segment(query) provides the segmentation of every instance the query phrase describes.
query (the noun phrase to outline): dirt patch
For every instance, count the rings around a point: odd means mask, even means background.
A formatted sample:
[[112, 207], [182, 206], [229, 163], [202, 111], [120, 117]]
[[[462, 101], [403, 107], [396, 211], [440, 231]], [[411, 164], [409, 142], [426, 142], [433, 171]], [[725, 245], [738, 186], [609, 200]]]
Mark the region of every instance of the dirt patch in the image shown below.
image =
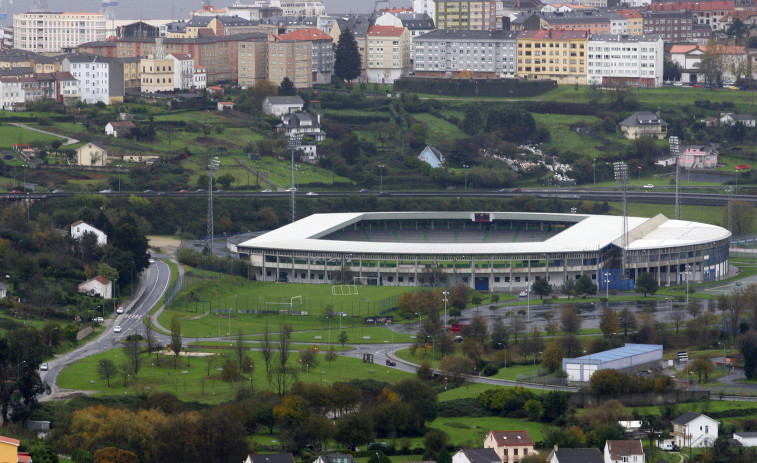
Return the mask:
[[181, 243], [180, 239], [172, 237], [156, 236], [148, 236], [148, 243], [151, 248], [156, 248], [161, 250], [161, 252], [169, 254], [175, 254], [176, 250], [180, 247]]

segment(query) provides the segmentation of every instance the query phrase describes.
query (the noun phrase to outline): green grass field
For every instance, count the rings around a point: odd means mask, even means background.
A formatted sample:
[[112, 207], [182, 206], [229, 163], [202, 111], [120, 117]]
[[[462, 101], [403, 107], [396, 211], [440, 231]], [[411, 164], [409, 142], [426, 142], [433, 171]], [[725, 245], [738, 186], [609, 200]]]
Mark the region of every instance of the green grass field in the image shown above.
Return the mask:
[[445, 120], [427, 113], [419, 113], [413, 115], [413, 118], [427, 126], [427, 138], [432, 139], [444, 138], [451, 139], [465, 138], [468, 136], [458, 127]]
[[[142, 392], [148, 387], [153, 390], [176, 393], [180, 400], [207, 403], [217, 403], [229, 401], [234, 396], [236, 385], [231, 385], [219, 379], [220, 373], [217, 369], [223, 364], [219, 359], [210, 368], [210, 375], [208, 375], [208, 361], [204, 358], [191, 358], [187, 367], [187, 358], [181, 357], [178, 362], [177, 369], [174, 369], [173, 357], [163, 357], [159, 366], [154, 365], [155, 356], [143, 356], [144, 364], [138, 375], [127, 380], [131, 384], [125, 385], [122, 377], [112, 378], [110, 387], [96, 373], [99, 360], [105, 358], [112, 360], [117, 366], [125, 363], [124, 353], [119, 349], [113, 349], [103, 353], [80, 360], [65, 368], [58, 377], [58, 385], [66, 389], [95, 391], [99, 394], [121, 394]], [[334, 382], [370, 378], [378, 380], [394, 382], [413, 375], [377, 364], [365, 364], [359, 359], [346, 355], [340, 356], [330, 364], [325, 360], [323, 355], [319, 355], [320, 364], [309, 369], [302, 367], [299, 381], [319, 381], [327, 385]], [[268, 389], [264, 361], [260, 352], [249, 352], [255, 363], [253, 382], [255, 388]], [[297, 365], [297, 353], [291, 353], [290, 365]], [[225, 350], [222, 354], [231, 353]]]
[[451, 436], [451, 444], [461, 447], [482, 448], [485, 435], [492, 430], [526, 430], [534, 441], [542, 441], [549, 429], [553, 429], [557, 427], [541, 423], [514, 418], [498, 417], [464, 417], [458, 418], [440, 417], [428, 424], [428, 428], [439, 429]]
[[13, 144], [25, 144], [34, 143], [49, 144], [56, 140], [61, 140], [61, 138], [18, 127], [5, 124], [0, 124], [0, 147], [4, 150], [10, 150]]

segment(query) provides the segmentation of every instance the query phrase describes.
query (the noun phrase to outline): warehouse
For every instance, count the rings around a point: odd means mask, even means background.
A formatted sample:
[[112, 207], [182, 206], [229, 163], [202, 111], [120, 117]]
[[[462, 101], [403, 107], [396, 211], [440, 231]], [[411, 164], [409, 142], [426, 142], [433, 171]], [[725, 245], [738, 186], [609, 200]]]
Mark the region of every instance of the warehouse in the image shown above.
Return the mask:
[[592, 374], [597, 370], [612, 369], [627, 373], [634, 373], [660, 366], [663, 356], [663, 346], [648, 344], [626, 344], [626, 346], [573, 359], [563, 358], [563, 371], [567, 372], [569, 382], [588, 382]]

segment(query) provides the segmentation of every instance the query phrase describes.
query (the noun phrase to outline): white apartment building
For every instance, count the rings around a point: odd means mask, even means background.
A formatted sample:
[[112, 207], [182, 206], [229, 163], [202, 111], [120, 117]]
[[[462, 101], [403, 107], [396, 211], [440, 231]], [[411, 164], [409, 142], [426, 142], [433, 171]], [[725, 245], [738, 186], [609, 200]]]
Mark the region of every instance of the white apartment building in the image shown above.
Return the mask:
[[193, 88], [193, 80], [195, 71], [194, 60], [190, 55], [181, 53], [166, 54], [166, 59], [172, 59], [174, 63], [173, 64], [174, 76], [173, 80], [175, 89], [186, 90]]
[[367, 34], [367, 59], [368, 57], [366, 76], [368, 82], [385, 83], [392, 83], [410, 71], [410, 33], [405, 27], [381, 26], [375, 25], [369, 27]]
[[279, 2], [284, 16], [292, 16], [317, 17], [326, 14], [326, 9], [324, 3], [320, 1], [313, 1], [291, 0], [289, 1], [283, 1]]
[[193, 79], [193, 84], [194, 88], [201, 89], [205, 89], [207, 85], [207, 75], [206, 70], [202, 67], [195, 66], [194, 70]]
[[587, 84], [592, 85], [611, 85], [615, 83], [622, 83], [634, 86], [659, 87], [663, 85], [663, 59], [664, 53], [662, 37], [655, 35], [592, 34], [589, 39], [588, 48]]
[[23, 105], [25, 101], [25, 91], [24, 93], [22, 78], [16, 77], [0, 77], [0, 109], [12, 112], [14, 105]]
[[109, 63], [98, 56], [94, 55], [80, 55], [66, 57], [62, 63], [63, 72], [70, 72], [78, 82], [79, 86], [79, 92], [82, 102], [90, 104], [101, 102], [105, 104], [109, 104], [110, 93], [109, 86]]
[[514, 77], [516, 72], [516, 39], [518, 35], [518, 31], [509, 31], [437, 30], [418, 37], [414, 39], [414, 49], [415, 53], [414, 70], [416, 75], [431, 77], [459, 76], [461, 72], [466, 71], [474, 77]]
[[74, 49], [82, 43], [105, 40], [107, 35], [106, 20], [104, 14], [94, 13], [56, 12], [30, 12], [13, 15], [14, 44], [15, 48], [38, 53], [59, 53], [68, 49]]
[[414, 47], [413, 42], [415, 38], [422, 35], [435, 30], [434, 22], [428, 14], [386, 12], [375, 20], [375, 25], [380, 26], [384, 26], [403, 27], [407, 28], [410, 33], [411, 47], [410, 55], [411, 63], [414, 62]]

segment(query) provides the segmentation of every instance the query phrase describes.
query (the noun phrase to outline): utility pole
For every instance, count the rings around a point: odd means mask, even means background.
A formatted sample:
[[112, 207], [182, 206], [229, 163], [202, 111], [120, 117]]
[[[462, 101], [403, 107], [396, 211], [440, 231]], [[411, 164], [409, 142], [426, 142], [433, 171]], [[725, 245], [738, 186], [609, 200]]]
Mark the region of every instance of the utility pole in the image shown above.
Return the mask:
[[206, 247], [209, 249], [211, 256], [213, 252], [214, 219], [213, 204], [213, 177], [215, 173], [220, 165], [220, 163], [217, 157], [213, 157], [207, 168], [209, 172], [208, 189], [208, 200], [207, 223], [207, 240]]
[[302, 138], [302, 134], [298, 133], [290, 133], [288, 136], [288, 147], [291, 151], [291, 186], [290, 190], [291, 196], [290, 200], [291, 212], [291, 222], [293, 223], [296, 219], [296, 197], [295, 174], [295, 153], [301, 144]]

